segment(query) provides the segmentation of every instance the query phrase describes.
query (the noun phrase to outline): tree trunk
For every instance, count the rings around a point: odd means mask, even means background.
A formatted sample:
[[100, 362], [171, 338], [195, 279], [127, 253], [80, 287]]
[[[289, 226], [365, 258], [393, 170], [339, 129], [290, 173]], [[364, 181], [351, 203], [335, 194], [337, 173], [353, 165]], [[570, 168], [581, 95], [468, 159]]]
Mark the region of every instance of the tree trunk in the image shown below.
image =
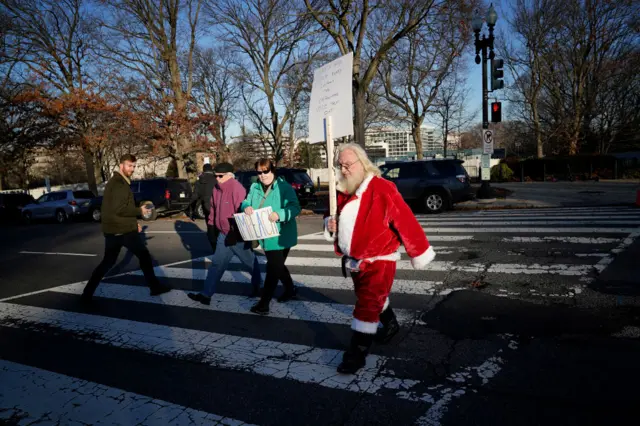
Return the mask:
[[293, 167], [295, 150], [295, 127], [294, 125], [296, 116], [292, 116], [290, 123], [289, 130], [289, 144], [288, 161], [289, 167]]
[[534, 132], [536, 140], [537, 154], [537, 158], [543, 158], [544, 154], [543, 150], [543, 146], [541, 130], [540, 121], [537, 102], [533, 102], [531, 106], [532, 106], [532, 111], [534, 128]]
[[365, 90], [354, 89], [354, 135], [354, 139], [355, 143], [360, 144], [364, 149], [365, 145], [365, 111], [366, 107], [365, 96]]
[[423, 149], [421, 137], [420, 127], [421, 125], [420, 120], [413, 119], [412, 126], [412, 135], [416, 150], [417, 159], [423, 159]]
[[82, 151], [85, 164], [87, 176], [87, 179], [89, 190], [93, 192], [94, 194], [98, 194], [97, 187], [95, 172], [94, 158], [94, 154], [90, 151], [85, 148], [84, 147]]

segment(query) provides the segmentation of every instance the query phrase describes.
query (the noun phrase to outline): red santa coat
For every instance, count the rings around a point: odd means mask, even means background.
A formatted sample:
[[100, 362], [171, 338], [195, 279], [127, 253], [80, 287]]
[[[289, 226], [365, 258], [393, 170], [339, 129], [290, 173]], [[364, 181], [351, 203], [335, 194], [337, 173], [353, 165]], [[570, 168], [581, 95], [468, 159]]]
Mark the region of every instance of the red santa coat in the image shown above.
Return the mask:
[[433, 260], [436, 254], [430, 245], [422, 227], [398, 191], [394, 183], [370, 174], [363, 182], [355, 194], [351, 195], [339, 191], [337, 195], [337, 213], [339, 222], [337, 238], [333, 237], [325, 230], [325, 236], [330, 241], [334, 241], [335, 251], [338, 255], [345, 255], [360, 260], [370, 259], [396, 254], [400, 246], [404, 245], [413, 267], [420, 270]]
[[376, 333], [379, 315], [389, 304], [388, 296], [395, 276], [395, 261], [400, 260], [399, 247], [404, 245], [413, 267], [417, 269], [423, 269], [435, 258], [435, 253], [428, 240], [421, 225], [392, 182], [370, 174], [353, 195], [338, 191], [337, 200], [338, 232], [336, 236], [329, 234], [326, 227], [329, 217], [325, 218], [325, 237], [334, 244], [336, 254], [353, 258], [346, 266], [356, 273], [352, 275], [358, 300], [354, 312], [353, 329], [365, 333]]

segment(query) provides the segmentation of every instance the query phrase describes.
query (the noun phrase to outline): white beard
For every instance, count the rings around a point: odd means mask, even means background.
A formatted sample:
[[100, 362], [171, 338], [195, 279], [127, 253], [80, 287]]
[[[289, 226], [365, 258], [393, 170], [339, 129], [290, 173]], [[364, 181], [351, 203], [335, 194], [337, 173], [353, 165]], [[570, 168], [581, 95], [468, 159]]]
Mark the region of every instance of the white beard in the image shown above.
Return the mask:
[[348, 177], [343, 176], [340, 180], [340, 187], [344, 189], [347, 194], [354, 194], [358, 189], [366, 177], [365, 173], [358, 175], [352, 175]]

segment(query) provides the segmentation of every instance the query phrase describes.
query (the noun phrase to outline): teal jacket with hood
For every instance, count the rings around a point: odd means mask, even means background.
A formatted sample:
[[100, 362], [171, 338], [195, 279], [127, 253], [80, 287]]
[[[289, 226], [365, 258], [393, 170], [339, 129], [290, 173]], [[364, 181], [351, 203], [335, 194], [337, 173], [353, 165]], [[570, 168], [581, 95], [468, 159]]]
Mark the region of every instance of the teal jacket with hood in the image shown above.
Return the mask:
[[[297, 245], [297, 227], [296, 218], [301, 211], [300, 203], [294, 190], [282, 177], [278, 177], [273, 181], [271, 190], [263, 203], [262, 208], [269, 207], [278, 214], [279, 218], [277, 225], [280, 235], [276, 237], [259, 240], [260, 245], [265, 251], [282, 250]], [[241, 212], [248, 206], [258, 209], [264, 197], [265, 193], [260, 182], [253, 183], [245, 200], [241, 205]]]

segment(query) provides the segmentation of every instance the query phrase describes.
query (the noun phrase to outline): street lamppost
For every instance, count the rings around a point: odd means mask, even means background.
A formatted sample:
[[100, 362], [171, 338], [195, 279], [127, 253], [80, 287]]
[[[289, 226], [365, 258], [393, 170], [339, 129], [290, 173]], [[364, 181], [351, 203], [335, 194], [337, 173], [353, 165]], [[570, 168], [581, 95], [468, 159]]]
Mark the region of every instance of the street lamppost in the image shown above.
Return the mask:
[[[476, 53], [475, 60], [476, 64], [481, 64], [482, 70], [482, 129], [488, 129], [489, 120], [488, 117], [488, 94], [487, 71], [487, 58], [493, 60], [495, 56], [494, 49], [494, 35], [493, 31], [497, 20], [497, 14], [492, 3], [486, 15], [486, 21], [489, 31], [488, 37], [484, 34], [480, 38], [480, 32], [483, 26], [483, 19], [477, 11], [472, 21], [472, 28], [475, 34], [475, 47]], [[493, 198], [493, 191], [489, 184], [490, 176], [486, 176], [483, 172], [481, 186], [477, 194], [477, 199], [488, 199]], [[489, 56], [487, 56], [487, 48], [489, 51]]]

